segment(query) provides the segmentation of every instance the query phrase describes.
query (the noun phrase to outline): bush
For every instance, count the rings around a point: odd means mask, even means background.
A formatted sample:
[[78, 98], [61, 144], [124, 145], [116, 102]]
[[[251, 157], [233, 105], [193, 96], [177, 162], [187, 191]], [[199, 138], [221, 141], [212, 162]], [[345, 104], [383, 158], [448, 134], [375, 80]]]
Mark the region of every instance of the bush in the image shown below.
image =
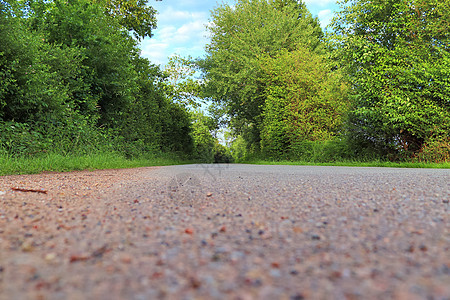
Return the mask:
[[425, 143], [421, 149], [415, 156], [413, 159], [414, 162], [433, 163], [443, 163], [450, 162], [450, 137], [445, 138], [431, 139]]
[[15, 122], [6, 122], [0, 121], [0, 149], [4, 152], [10, 154], [8, 155], [17, 156], [29, 155], [33, 154], [46, 151], [48, 146], [45, 142], [43, 136], [39, 132], [31, 130], [30, 126], [27, 124]]
[[346, 97], [347, 88], [339, 71], [332, 71], [328, 61], [325, 57], [308, 50], [306, 46], [300, 46], [294, 51], [280, 51], [279, 55], [274, 57], [268, 57], [263, 61], [265, 73], [264, 80], [267, 84], [265, 101], [262, 114], [261, 139], [261, 148], [263, 153], [272, 157], [279, 158], [285, 156], [291, 156], [290, 152], [296, 149], [300, 143], [300, 149], [305, 148], [304, 141], [326, 141], [332, 139], [342, 127], [345, 116], [350, 103]]

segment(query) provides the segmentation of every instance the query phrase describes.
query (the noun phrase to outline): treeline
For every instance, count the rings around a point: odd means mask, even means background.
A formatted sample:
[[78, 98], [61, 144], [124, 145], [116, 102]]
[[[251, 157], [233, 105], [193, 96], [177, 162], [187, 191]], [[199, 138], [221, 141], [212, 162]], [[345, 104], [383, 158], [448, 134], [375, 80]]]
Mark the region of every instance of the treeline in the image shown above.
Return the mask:
[[129, 157], [166, 152], [175, 153], [180, 156], [190, 157], [195, 150], [192, 132], [192, 120], [190, 112], [181, 104], [174, 102], [167, 94], [167, 75], [148, 60], [141, 57], [137, 42], [145, 36], [151, 36], [151, 31], [156, 27], [155, 11], [143, 1], [101, 0], [61, 0], [45, 1], [41, 0], [23, 1], [0, 1], [0, 154], [14, 156], [37, 155], [51, 151], [64, 154], [86, 154], [104, 151], [116, 151]]
[[[85, 154], [114, 151], [128, 157], [173, 153], [178, 157], [211, 162], [230, 162], [230, 151], [236, 160], [265, 159], [325, 162], [345, 160], [376, 160], [442, 162], [450, 160], [450, 48], [449, 43], [450, 1], [421, 0], [395, 1], [344, 0], [326, 34], [301, 0], [237, 0], [234, 6], [222, 4], [212, 11], [209, 29], [211, 39], [206, 48], [206, 56], [198, 59], [172, 57], [164, 70], [140, 56], [139, 41], [151, 35], [156, 26], [156, 11], [143, 0], [0, 0], [0, 156], [29, 156], [54, 152], [62, 154]], [[219, 129], [224, 126], [231, 130], [226, 135], [228, 149], [218, 142]], [[199, 98], [213, 103], [207, 114], [198, 109]], [[199, 70], [203, 74], [200, 80], [194, 79]]]
[[442, 162], [450, 160], [450, 48], [449, 44], [450, 26], [450, 1], [421, 0], [405, 1], [386, 0], [377, 2], [366, 0], [343, 0], [327, 35], [321, 30], [318, 19], [313, 17], [303, 2], [294, 0], [238, 0], [234, 6], [223, 4], [213, 11], [209, 28], [212, 41], [206, 46], [207, 56], [197, 62], [203, 71], [206, 97], [212, 98], [217, 111], [221, 110], [229, 116], [229, 127], [235, 140], [230, 146], [234, 156], [244, 160], [254, 158], [320, 161], [353, 160], [374, 160]]

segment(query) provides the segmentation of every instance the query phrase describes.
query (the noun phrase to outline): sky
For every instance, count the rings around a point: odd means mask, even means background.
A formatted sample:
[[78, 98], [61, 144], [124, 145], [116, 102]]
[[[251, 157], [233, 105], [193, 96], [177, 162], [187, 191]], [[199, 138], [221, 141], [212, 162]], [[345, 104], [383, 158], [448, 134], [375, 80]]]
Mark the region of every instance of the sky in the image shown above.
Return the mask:
[[[154, 37], [144, 39], [141, 43], [142, 56], [148, 58], [152, 63], [163, 65], [167, 62], [169, 56], [176, 54], [185, 57], [189, 55], [195, 58], [205, 56], [204, 47], [208, 42], [207, 31], [205, 27], [210, 18], [210, 11], [222, 3], [233, 5], [236, 0], [165, 0], [159, 1], [153, 0], [149, 0], [149, 5], [153, 6], [158, 12], [157, 18], [158, 22], [158, 28], [153, 31]], [[323, 28], [328, 25], [333, 15], [333, 11], [337, 10], [338, 6], [335, 0], [306, 0], [305, 2], [312, 15], [318, 17]]]

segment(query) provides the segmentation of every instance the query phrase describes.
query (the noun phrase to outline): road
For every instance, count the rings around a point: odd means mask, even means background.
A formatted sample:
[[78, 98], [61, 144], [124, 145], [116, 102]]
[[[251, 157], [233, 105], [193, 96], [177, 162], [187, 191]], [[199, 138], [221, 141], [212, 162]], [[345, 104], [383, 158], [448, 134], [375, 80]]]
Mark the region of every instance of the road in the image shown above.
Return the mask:
[[[450, 170], [334, 167], [231, 165], [193, 165], [132, 169], [0, 177], [0, 299], [450, 299], [450, 235], [449, 230]], [[34, 190], [30, 192], [13, 191], [11, 187]]]

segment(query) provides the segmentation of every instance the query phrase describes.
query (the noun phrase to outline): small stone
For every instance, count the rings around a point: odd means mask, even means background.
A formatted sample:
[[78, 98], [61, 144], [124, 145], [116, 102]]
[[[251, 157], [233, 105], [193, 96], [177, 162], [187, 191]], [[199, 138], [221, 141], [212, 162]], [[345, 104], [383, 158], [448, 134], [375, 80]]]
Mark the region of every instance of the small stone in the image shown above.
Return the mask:
[[210, 192], [206, 194], [207, 197], [211, 197], [213, 194]]
[[443, 201], [442, 199], [442, 202], [448, 204], [449, 202], [449, 200], [448, 199], [444, 199]]
[[276, 278], [281, 277], [281, 274], [280, 270], [276, 269], [272, 269], [269, 271], [269, 275], [270, 273], [271, 277], [275, 277]]
[[192, 288], [197, 289], [201, 287], [201, 281], [198, 279], [193, 277], [193, 278], [190, 279], [190, 281]]
[[21, 247], [22, 251], [26, 252], [30, 252], [34, 250], [33, 243], [29, 241], [25, 241], [22, 245]]
[[290, 300], [302, 300], [306, 298], [301, 294], [294, 294], [296, 295], [292, 295], [290, 298]]
[[211, 258], [211, 260], [215, 262], [220, 261], [222, 257], [221, 253], [216, 252], [216, 253], [213, 254]]
[[303, 231], [303, 229], [299, 227], [293, 227], [294, 234], [295, 233], [302, 233]]
[[311, 236], [312, 240], [320, 240], [321, 238], [319, 235], [315, 234], [314, 234]]
[[322, 222], [317, 222], [315, 225], [316, 227], [321, 228], [326, 227], [324, 226], [327, 225]]
[[44, 259], [48, 262], [54, 261], [53, 260], [57, 257], [56, 253], [50, 253], [46, 254]]
[[127, 254], [123, 254], [120, 259], [121, 262], [126, 264], [130, 264], [132, 260], [132, 257], [131, 256]]
[[245, 281], [245, 283], [251, 286], [255, 287], [259, 287], [263, 285], [263, 283], [261, 279], [259, 278], [246, 278]]
[[75, 255], [71, 255], [69, 260], [70, 262], [71, 263], [76, 262], [85, 261], [91, 258], [89, 255], [85, 254], [73, 254]]
[[195, 231], [191, 228], [186, 228], [185, 231], [186, 234], [191, 234], [191, 236], [194, 232]]
[[280, 268], [280, 264], [277, 262], [272, 262], [271, 265], [272, 268]]

